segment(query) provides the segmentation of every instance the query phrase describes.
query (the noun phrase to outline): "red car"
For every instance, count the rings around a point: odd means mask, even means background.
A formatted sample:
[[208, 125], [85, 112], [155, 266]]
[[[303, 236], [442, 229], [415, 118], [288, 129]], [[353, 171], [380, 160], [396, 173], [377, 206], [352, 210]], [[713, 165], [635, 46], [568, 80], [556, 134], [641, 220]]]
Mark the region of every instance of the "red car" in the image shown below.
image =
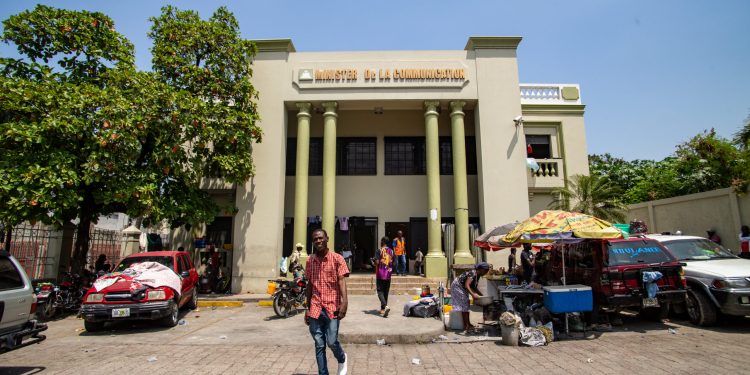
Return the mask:
[[156, 287], [141, 286], [134, 290], [134, 282], [125, 278], [118, 278], [111, 284], [97, 291], [95, 287], [90, 288], [84, 297], [81, 312], [87, 332], [101, 330], [107, 321], [132, 320], [159, 320], [164, 326], [171, 327], [177, 326], [179, 308], [186, 306], [191, 309], [197, 308], [197, 288], [199, 277], [188, 253], [175, 251], [138, 252], [125, 258], [117, 266], [114, 272], [121, 272], [138, 263], [149, 262], [155, 262], [167, 267], [179, 276], [181, 288], [179, 296], [172, 288], [164, 286]]

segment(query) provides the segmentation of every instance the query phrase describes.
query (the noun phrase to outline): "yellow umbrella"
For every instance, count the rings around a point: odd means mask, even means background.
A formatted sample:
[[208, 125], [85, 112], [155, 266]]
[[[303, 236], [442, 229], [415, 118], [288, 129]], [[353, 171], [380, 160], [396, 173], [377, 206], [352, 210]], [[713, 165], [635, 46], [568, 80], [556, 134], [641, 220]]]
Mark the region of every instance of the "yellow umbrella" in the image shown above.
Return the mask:
[[518, 242], [564, 242], [571, 241], [575, 238], [622, 238], [622, 233], [610, 223], [587, 214], [563, 211], [545, 210], [523, 221], [510, 232], [501, 239], [505, 242], [511, 243]]

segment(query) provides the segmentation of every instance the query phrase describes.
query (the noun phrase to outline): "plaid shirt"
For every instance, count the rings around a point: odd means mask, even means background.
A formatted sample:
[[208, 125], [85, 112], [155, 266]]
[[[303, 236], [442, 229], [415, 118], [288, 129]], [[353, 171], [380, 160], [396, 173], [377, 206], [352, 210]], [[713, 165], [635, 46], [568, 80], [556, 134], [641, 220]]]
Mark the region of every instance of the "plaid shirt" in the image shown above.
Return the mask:
[[318, 319], [323, 308], [332, 316], [334, 312], [338, 310], [341, 295], [339, 288], [339, 279], [349, 275], [349, 270], [342, 256], [334, 252], [329, 250], [325, 257], [321, 258], [316, 255], [309, 257], [306, 265], [305, 276], [309, 281], [309, 285], [312, 289], [312, 296], [307, 314], [310, 318]]

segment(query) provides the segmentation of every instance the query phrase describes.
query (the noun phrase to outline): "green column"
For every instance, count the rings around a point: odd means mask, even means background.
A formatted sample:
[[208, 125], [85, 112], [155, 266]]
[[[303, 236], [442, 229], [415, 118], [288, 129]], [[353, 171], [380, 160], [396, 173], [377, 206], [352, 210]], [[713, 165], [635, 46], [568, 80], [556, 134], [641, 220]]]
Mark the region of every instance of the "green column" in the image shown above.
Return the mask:
[[469, 250], [468, 215], [467, 178], [464, 124], [464, 112], [462, 111], [465, 101], [450, 102], [451, 112], [452, 146], [454, 188], [455, 226], [455, 238], [456, 248], [454, 258], [454, 264], [470, 264], [474, 263], [474, 258]]
[[335, 202], [336, 188], [335, 184], [336, 180], [336, 131], [337, 115], [336, 110], [337, 106], [337, 102], [326, 102], [322, 104], [325, 110], [324, 115], [324, 143], [323, 166], [323, 196], [322, 219], [322, 227], [328, 234], [329, 240], [328, 244], [330, 249], [334, 249], [335, 245]]
[[295, 187], [294, 224], [294, 243], [301, 243], [303, 247], [301, 258], [304, 265], [308, 256], [306, 249], [308, 200], [308, 180], [310, 121], [311, 116], [310, 111], [311, 107], [311, 103], [297, 103], [296, 105], [299, 110], [297, 117], [298, 124], [297, 131], [297, 145], [296, 164]]
[[428, 230], [428, 251], [425, 257], [425, 277], [447, 277], [447, 260], [442, 251], [441, 236], [440, 188], [439, 157], [438, 108], [440, 104], [438, 101], [425, 101], [426, 153], [426, 167], [428, 194], [428, 210], [427, 214]]

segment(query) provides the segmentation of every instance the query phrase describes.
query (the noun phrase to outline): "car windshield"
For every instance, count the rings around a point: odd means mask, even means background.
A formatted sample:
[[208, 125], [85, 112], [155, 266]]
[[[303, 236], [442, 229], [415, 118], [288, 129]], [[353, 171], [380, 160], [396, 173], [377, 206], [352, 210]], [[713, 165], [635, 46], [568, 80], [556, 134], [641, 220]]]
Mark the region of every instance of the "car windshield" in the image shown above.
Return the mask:
[[146, 262], [156, 262], [161, 264], [169, 268], [174, 272], [174, 267], [173, 258], [168, 256], [142, 256], [138, 257], [132, 257], [123, 259], [117, 267], [115, 271], [121, 272], [130, 267], [134, 264]]
[[682, 240], [673, 240], [663, 242], [664, 246], [668, 248], [672, 253], [676, 257], [680, 260], [705, 260], [721, 258], [734, 258], [734, 256], [724, 247], [712, 241], [705, 239], [684, 239]]
[[611, 266], [635, 264], [646, 264], [668, 262], [673, 260], [665, 250], [661, 247], [659, 243], [654, 240], [640, 240], [636, 241], [613, 242], [608, 244], [608, 251], [609, 259], [608, 264]]

